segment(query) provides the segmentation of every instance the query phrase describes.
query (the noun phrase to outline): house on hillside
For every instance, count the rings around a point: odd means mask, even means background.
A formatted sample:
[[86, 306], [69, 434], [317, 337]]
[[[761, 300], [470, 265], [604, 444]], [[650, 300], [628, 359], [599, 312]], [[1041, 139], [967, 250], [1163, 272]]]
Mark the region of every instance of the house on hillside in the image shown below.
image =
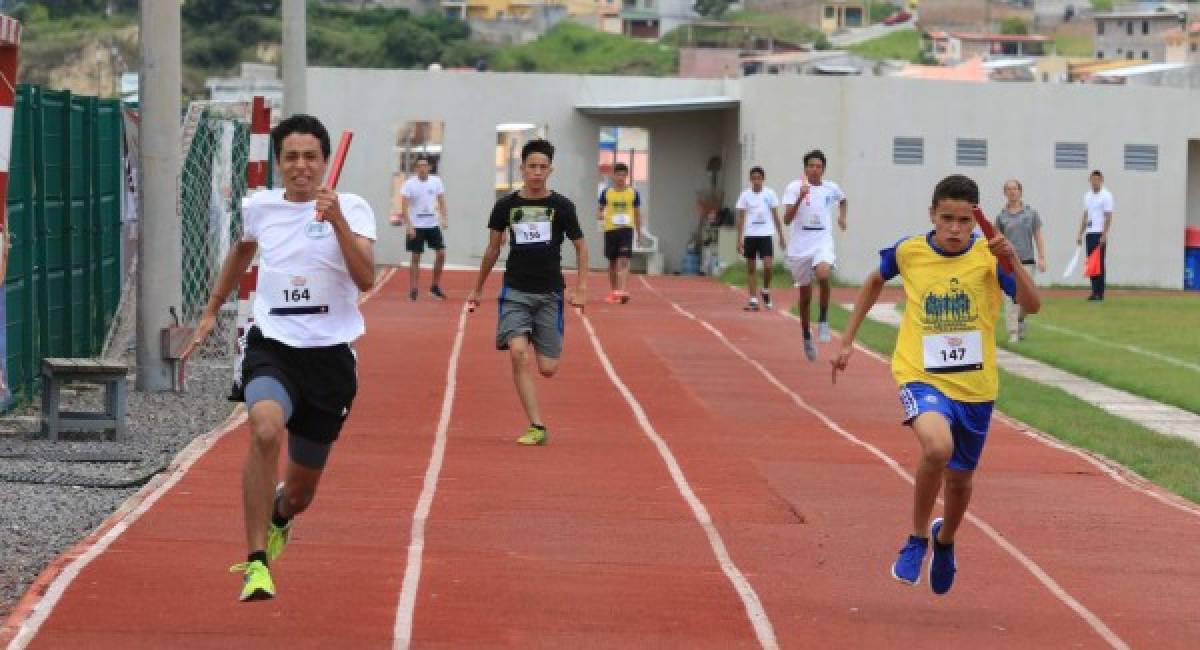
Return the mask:
[[828, 34], [845, 28], [865, 26], [869, 24], [868, 2], [857, 0], [744, 0], [743, 5], [747, 11], [779, 14], [791, 17], [805, 24], [820, 28]]
[[1187, 26], [1175, 28], [1164, 33], [1165, 51], [1165, 61], [1173, 63], [1189, 63], [1200, 64], [1200, 21], [1196, 21]]
[[1166, 34], [1187, 25], [1187, 13], [1183, 10], [1163, 6], [1150, 10], [1136, 9], [1099, 13], [1094, 16], [1096, 31], [1095, 41], [1096, 59], [1132, 59], [1154, 62], [1165, 62], [1167, 49]]
[[620, 18], [621, 22], [621, 33], [627, 36], [640, 39], [655, 40], [679, 26], [700, 20], [701, 16], [693, 10], [694, 0], [621, 0]]
[[1039, 57], [1047, 54], [1052, 41], [1047, 36], [934, 31], [929, 34], [932, 41], [932, 50], [934, 58], [943, 65], [952, 65], [975, 58], [1004, 57]]

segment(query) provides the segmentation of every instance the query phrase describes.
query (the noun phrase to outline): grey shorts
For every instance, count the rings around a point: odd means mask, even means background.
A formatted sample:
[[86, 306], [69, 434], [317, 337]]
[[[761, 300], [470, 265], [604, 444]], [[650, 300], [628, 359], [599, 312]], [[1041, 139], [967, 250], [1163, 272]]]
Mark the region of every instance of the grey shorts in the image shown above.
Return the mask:
[[509, 349], [509, 341], [516, 336], [527, 335], [540, 356], [557, 359], [561, 356], [564, 327], [564, 301], [562, 292], [540, 293], [528, 293], [505, 286], [501, 291], [499, 299], [496, 344], [498, 350]]

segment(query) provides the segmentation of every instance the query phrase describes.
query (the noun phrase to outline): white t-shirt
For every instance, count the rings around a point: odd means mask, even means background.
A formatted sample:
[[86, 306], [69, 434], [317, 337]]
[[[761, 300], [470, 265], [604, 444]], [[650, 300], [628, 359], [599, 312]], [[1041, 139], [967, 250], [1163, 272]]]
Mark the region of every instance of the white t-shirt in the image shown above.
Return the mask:
[[430, 228], [440, 226], [437, 208], [437, 197], [444, 194], [444, 187], [441, 180], [437, 176], [429, 175], [423, 182], [417, 175], [408, 177], [402, 187], [402, 194], [406, 198], [409, 212], [408, 217], [414, 228]]
[[1105, 212], [1113, 213], [1113, 197], [1110, 191], [1102, 187], [1100, 192], [1086, 191], [1083, 200], [1085, 210], [1087, 214], [1088, 223], [1086, 233], [1103, 233], [1105, 224]]
[[743, 231], [743, 237], [772, 237], [775, 233], [775, 226], [772, 209], [779, 207], [779, 200], [774, 191], [767, 187], [763, 187], [762, 191], [758, 193], [749, 188], [745, 189], [740, 195], [736, 204], [736, 209], [745, 211], [745, 220]]
[[787, 255], [791, 257], [804, 257], [813, 255], [815, 250], [823, 246], [832, 246], [832, 215], [834, 207], [847, 198], [837, 183], [824, 179], [820, 185], [810, 185], [807, 194], [801, 202], [799, 198], [802, 188], [806, 182], [798, 179], [789, 183], [785, 190], [783, 202], [786, 207], [799, 203], [795, 217], [791, 224]]
[[[253, 308], [254, 319], [264, 336], [294, 347], [320, 347], [352, 342], [365, 332], [365, 324], [358, 306], [359, 291], [347, 270], [344, 258], [330, 223], [315, 221], [315, 201], [300, 203], [284, 200], [282, 188], [260, 192], [251, 196], [243, 211], [245, 241], [257, 241], [260, 254], [258, 279]], [[352, 232], [374, 241], [376, 237], [375, 215], [365, 200], [355, 194], [339, 193], [339, 204]]]

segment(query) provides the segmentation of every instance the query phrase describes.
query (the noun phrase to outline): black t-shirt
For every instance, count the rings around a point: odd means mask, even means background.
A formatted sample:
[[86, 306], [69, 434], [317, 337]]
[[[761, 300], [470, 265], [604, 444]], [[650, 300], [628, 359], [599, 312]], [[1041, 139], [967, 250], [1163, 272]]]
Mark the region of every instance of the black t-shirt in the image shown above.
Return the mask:
[[547, 293], [561, 291], [565, 285], [561, 271], [561, 246], [565, 237], [574, 241], [583, 238], [574, 204], [564, 196], [552, 191], [548, 197], [536, 199], [523, 198], [516, 191], [497, 200], [490, 217], [488, 228], [498, 232], [509, 231], [510, 250], [504, 279], [505, 285], [521, 291], [533, 293]]

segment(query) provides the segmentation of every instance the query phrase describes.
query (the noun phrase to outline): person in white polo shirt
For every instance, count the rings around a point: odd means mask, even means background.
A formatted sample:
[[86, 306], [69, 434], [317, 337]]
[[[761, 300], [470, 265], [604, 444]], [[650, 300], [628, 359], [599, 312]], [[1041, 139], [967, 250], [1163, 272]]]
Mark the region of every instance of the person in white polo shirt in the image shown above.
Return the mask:
[[1102, 301], [1104, 296], [1106, 264], [1105, 257], [1109, 231], [1112, 223], [1114, 204], [1112, 193], [1105, 187], [1103, 174], [1098, 170], [1093, 170], [1089, 177], [1090, 190], [1085, 193], [1083, 199], [1084, 208], [1082, 221], [1076, 243], [1081, 246], [1086, 242], [1086, 250], [1089, 255], [1099, 247], [1101, 264], [1100, 273], [1091, 277], [1091, 294], [1087, 299], [1093, 301]]
[[810, 321], [811, 283], [815, 274], [820, 287], [818, 332], [819, 342], [829, 342], [828, 310], [830, 295], [830, 274], [836, 263], [831, 219], [833, 207], [838, 205], [838, 227], [844, 231], [847, 226], [847, 197], [836, 183], [823, 178], [826, 167], [826, 156], [818, 149], [804, 155], [805, 177], [790, 182], [784, 192], [783, 202], [785, 206], [784, 224], [791, 227], [788, 239], [786, 262], [793, 275], [794, 283], [798, 288], [797, 305], [802, 321], [805, 354], [810, 361], [816, 361], [817, 353], [812, 338]]
[[[304, 511], [312, 501], [332, 447], [349, 414], [357, 389], [356, 356], [351, 344], [366, 331], [358, 297], [374, 285], [375, 216], [365, 200], [354, 194], [338, 193], [322, 184], [331, 151], [328, 132], [316, 117], [297, 114], [285, 119], [271, 131], [272, 144], [285, 189], [257, 192], [244, 207], [244, 235], [225, 258], [214, 291], [185, 353], [185, 357], [211, 333], [220, 309], [257, 252], [261, 254], [253, 313], [255, 322], [244, 338], [232, 399], [245, 402], [250, 425], [249, 448], [241, 479], [248, 558], [230, 569], [243, 574], [241, 601], [271, 599], [276, 591], [267, 566], [279, 557], [290, 537], [293, 517]], [[282, 483], [277, 483], [279, 452], [286, 436], [288, 455]]]
[[762, 306], [769, 310], [772, 306], [770, 294], [773, 260], [773, 237], [779, 232], [781, 239], [781, 247], [787, 248], [782, 234], [783, 228], [778, 211], [779, 201], [774, 191], [764, 186], [765, 172], [762, 167], [755, 166], [750, 171], [751, 186], [741, 193], [736, 203], [738, 236], [736, 249], [745, 259], [747, 267], [747, 287], [749, 298], [745, 311], [759, 311], [756, 269], [756, 259], [761, 258], [763, 263]]
[[406, 238], [406, 248], [412, 255], [409, 269], [410, 285], [409, 300], [417, 300], [421, 258], [427, 244], [435, 253], [430, 294], [437, 299], [444, 300], [446, 296], [439, 286], [446, 257], [443, 230], [449, 228], [444, 185], [439, 177], [430, 173], [431, 164], [428, 158], [422, 156], [417, 159], [415, 166], [416, 174], [407, 178], [401, 189], [402, 207], [400, 213], [392, 215], [392, 225], [402, 225], [407, 219]]

